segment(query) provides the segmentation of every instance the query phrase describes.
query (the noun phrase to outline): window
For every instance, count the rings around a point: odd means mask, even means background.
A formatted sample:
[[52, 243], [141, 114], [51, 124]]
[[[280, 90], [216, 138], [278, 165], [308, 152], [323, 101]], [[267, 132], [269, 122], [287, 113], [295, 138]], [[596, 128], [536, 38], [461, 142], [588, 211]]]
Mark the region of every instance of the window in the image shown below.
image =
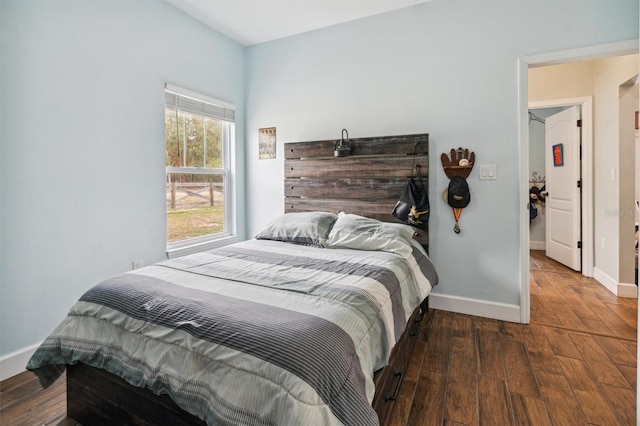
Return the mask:
[[234, 125], [235, 111], [233, 105], [166, 84], [165, 91], [165, 145], [167, 224], [167, 249], [170, 254], [182, 254], [204, 248], [203, 244], [210, 246], [234, 235], [231, 192], [232, 172], [230, 152], [234, 142]]

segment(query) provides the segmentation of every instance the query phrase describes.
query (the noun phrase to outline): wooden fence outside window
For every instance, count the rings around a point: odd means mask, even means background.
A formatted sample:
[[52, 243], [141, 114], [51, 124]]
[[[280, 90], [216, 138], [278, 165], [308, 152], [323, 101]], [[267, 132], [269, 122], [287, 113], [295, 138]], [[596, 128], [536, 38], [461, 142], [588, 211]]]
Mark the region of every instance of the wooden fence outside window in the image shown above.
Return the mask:
[[218, 205], [223, 203], [223, 183], [191, 183], [174, 182], [166, 184], [167, 201], [167, 205], [171, 210], [190, 208], [211, 206]]

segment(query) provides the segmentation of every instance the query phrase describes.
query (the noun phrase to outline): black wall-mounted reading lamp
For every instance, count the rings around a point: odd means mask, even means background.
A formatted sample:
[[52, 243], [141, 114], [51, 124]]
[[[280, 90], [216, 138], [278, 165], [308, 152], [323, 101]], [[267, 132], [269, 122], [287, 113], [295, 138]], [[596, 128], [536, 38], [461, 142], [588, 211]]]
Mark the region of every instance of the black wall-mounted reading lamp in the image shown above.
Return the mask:
[[[352, 148], [349, 141], [349, 137], [347, 129], [342, 129], [341, 140], [336, 141], [334, 152], [334, 157], [346, 157], [351, 155]], [[347, 137], [344, 137], [345, 133]]]

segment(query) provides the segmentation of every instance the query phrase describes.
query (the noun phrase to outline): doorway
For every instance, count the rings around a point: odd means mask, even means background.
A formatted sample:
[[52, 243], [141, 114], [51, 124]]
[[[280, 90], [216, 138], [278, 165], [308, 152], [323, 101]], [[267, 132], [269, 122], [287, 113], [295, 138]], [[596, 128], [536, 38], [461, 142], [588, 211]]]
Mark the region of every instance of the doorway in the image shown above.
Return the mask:
[[[529, 219], [529, 147], [529, 69], [551, 65], [567, 64], [573, 62], [612, 57], [620, 55], [638, 54], [638, 40], [630, 40], [628, 41], [608, 44], [526, 57], [519, 60], [518, 66], [519, 88], [519, 112], [520, 168], [521, 172], [520, 187], [521, 217], [521, 258], [520, 267], [521, 301], [520, 305], [521, 309], [520, 318], [522, 323], [529, 323], [530, 316], [529, 259], [530, 242]], [[586, 151], [583, 146], [582, 157], [583, 161], [583, 205], [590, 200], [584, 200], [593, 196], [593, 189], [587, 191], [587, 179], [593, 175], [593, 167], [586, 171], [590, 173], [584, 173], [585, 159], [592, 160], [593, 151]], [[583, 206], [583, 223], [586, 216], [593, 215], [593, 208], [586, 210]], [[583, 248], [586, 243], [588, 235], [583, 235]], [[583, 259], [583, 273], [589, 273], [589, 268], [585, 268]], [[584, 127], [582, 132], [591, 130], [592, 126], [588, 128]], [[593, 251], [594, 244], [593, 239], [590, 243]], [[583, 106], [582, 112], [585, 117], [586, 112]], [[587, 260], [590, 256], [585, 256]]]
[[[571, 160], [579, 165], [578, 177], [563, 183], [581, 193], [578, 216], [572, 219], [570, 226], [577, 228], [573, 233], [576, 237], [565, 243], [573, 251], [572, 255], [579, 257], [571, 261], [565, 261], [552, 255], [551, 257], [588, 277], [593, 277], [594, 261], [593, 238], [593, 160], [593, 101], [591, 96], [577, 98], [557, 99], [546, 101], [529, 102], [529, 110], [538, 121], [529, 116], [529, 177], [527, 183], [529, 187], [533, 185], [544, 186], [547, 194], [548, 190], [546, 179], [548, 171], [553, 168], [551, 156], [541, 144], [545, 144], [546, 119], [574, 107], [580, 111], [580, 128], [581, 152], [575, 153]], [[547, 201], [552, 201], [553, 196], [547, 200], [543, 193], [544, 202], [532, 205], [529, 199], [530, 207], [538, 207], [540, 214], [534, 219], [530, 219], [529, 234], [529, 248], [539, 250], [546, 250], [549, 243], [550, 232], [548, 230], [550, 218]], [[562, 152], [565, 159], [568, 154], [565, 148]], [[563, 170], [564, 164], [555, 170]]]

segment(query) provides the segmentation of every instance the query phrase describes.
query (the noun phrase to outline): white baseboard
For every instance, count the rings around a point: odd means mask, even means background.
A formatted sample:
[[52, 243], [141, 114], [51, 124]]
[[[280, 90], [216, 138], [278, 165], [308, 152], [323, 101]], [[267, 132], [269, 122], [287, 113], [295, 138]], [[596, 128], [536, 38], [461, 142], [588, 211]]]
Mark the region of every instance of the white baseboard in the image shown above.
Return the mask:
[[475, 299], [465, 298], [465, 297], [431, 293], [429, 297], [429, 307], [436, 309], [494, 319], [519, 323], [521, 319], [520, 306]]
[[618, 289], [618, 285], [617, 281], [601, 270], [597, 267], [594, 267], [594, 276], [593, 278], [614, 294], [617, 295]]
[[530, 250], [542, 250], [542, 251], [546, 250], [546, 245], [545, 241], [530, 241]]
[[21, 349], [0, 357], [0, 381], [1, 381], [25, 371], [27, 363], [40, 344], [37, 344]]
[[633, 298], [638, 298], [638, 286], [635, 284], [622, 283], [618, 283], [617, 288], [618, 292], [617, 295], [618, 297]]
[[610, 276], [598, 268], [594, 266], [594, 279], [596, 280], [615, 295], [619, 297], [632, 298], [638, 298], [638, 286], [634, 284], [623, 283], [619, 283], [614, 279]]

